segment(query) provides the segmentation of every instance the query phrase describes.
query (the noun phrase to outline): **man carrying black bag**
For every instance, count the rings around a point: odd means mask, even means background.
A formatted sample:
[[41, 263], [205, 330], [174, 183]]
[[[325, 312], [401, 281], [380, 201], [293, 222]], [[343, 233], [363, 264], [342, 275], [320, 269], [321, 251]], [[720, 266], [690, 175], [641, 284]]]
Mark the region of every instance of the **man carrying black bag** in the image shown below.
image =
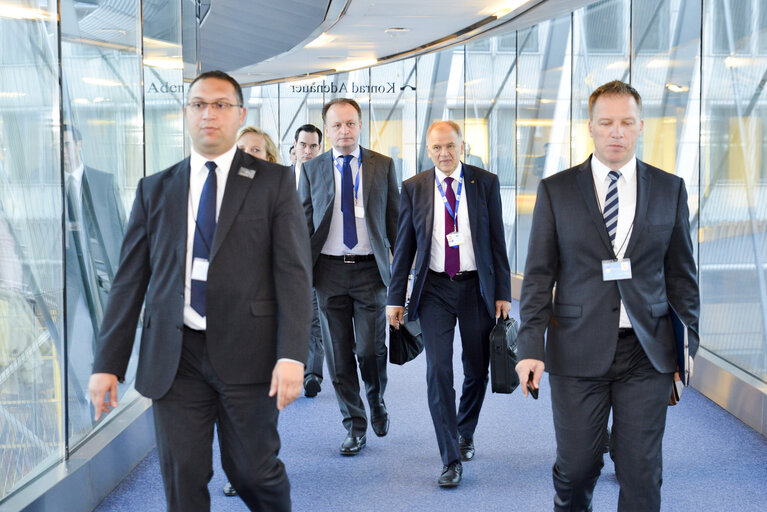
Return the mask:
[[[444, 467], [438, 480], [440, 487], [456, 487], [462, 479], [462, 462], [474, 457], [473, 437], [488, 382], [489, 349], [488, 338], [494, 324], [494, 317], [507, 316], [510, 310], [510, 271], [505, 247], [499, 182], [496, 175], [476, 167], [463, 164], [458, 159], [464, 148], [460, 127], [452, 121], [437, 121], [430, 126], [427, 135], [427, 151], [435, 166], [402, 183], [398, 229], [388, 297], [387, 319], [396, 329], [402, 321], [409, 273], [416, 254], [415, 277], [408, 313], [411, 320], [420, 320], [427, 361], [428, 402]], [[459, 409], [456, 413], [453, 379], [453, 342], [456, 320], [459, 321], [463, 353], [464, 380]]]

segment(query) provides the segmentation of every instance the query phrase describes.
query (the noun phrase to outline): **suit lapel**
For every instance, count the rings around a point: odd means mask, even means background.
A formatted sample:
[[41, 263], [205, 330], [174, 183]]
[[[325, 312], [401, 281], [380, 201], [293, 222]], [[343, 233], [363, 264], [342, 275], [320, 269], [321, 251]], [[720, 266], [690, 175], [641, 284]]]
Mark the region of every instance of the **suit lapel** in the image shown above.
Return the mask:
[[176, 166], [164, 183], [164, 201], [167, 206], [168, 233], [184, 233], [182, 237], [168, 237], [167, 240], [177, 240], [175, 250], [179, 272], [184, 275], [186, 262], [187, 230], [189, 203], [190, 158], [187, 157]]
[[363, 186], [362, 184], [363, 192], [363, 205], [367, 211], [367, 206], [373, 185], [375, 170], [375, 159], [372, 152], [365, 150], [360, 146], [362, 165], [362, 170]]
[[578, 187], [585, 202], [591, 218], [604, 245], [610, 254], [613, 254], [613, 250], [605, 224], [604, 218], [597, 202], [594, 183], [591, 168], [591, 157], [580, 165], [576, 177]]
[[652, 179], [645, 163], [637, 159], [636, 162], [637, 184], [637, 201], [636, 208], [631, 235], [624, 257], [628, 258], [638, 239], [642, 231], [646, 217], [649, 201]]
[[[470, 228], [472, 233], [480, 233], [479, 229], [476, 224], [477, 220], [478, 195], [477, 186], [474, 180], [475, 176], [473, 170], [465, 164], [462, 164], [463, 172], [463, 189], [462, 193], [466, 194], [467, 205], [468, 211]], [[475, 237], [473, 237], [474, 250], [477, 251], [479, 240]]]
[[422, 197], [426, 200], [421, 201], [415, 200], [416, 204], [420, 204], [422, 208], [426, 208], [425, 215], [425, 224], [426, 246], [424, 251], [424, 255], [430, 255], [434, 223], [434, 204], [435, 170], [432, 168], [420, 174], [424, 176], [419, 185], [420, 189], [419, 194], [414, 197]]
[[334, 203], [335, 193], [335, 175], [336, 171], [332, 156], [332, 149], [317, 158], [322, 159], [318, 163], [319, 170], [318, 177], [321, 183], [318, 189], [327, 193], [321, 225], [327, 221], [328, 227], [331, 220]]
[[259, 169], [255, 169], [257, 174], [251, 178], [238, 174], [243, 161], [241, 150], [238, 149], [232, 162], [228, 175], [220, 209], [218, 219], [210, 255], [210, 262], [214, 259], [234, 221], [239, 211], [252, 183], [258, 178]]

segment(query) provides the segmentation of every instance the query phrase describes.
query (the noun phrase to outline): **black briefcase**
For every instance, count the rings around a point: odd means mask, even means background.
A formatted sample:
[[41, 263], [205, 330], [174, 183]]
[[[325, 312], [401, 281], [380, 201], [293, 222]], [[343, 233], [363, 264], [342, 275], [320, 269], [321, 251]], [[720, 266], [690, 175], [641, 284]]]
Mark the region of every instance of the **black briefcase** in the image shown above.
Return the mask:
[[402, 365], [418, 356], [422, 352], [424, 347], [419, 320], [412, 321], [408, 320], [408, 314], [406, 309], [401, 325], [398, 330], [389, 325], [389, 359], [392, 364]]
[[518, 325], [515, 319], [510, 317], [504, 318], [500, 317], [490, 334], [490, 368], [492, 392], [510, 394], [519, 384], [519, 378], [515, 370], [517, 362], [517, 343]]

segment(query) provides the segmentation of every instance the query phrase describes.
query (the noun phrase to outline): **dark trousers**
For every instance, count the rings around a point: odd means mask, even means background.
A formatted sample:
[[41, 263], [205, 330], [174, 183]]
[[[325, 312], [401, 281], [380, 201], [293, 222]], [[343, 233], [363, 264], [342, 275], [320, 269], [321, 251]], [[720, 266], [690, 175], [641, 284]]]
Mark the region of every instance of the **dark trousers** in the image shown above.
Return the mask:
[[210, 499], [207, 485], [212, 476], [212, 444], [215, 424], [218, 428], [222, 464], [228, 478], [251, 511], [289, 511], [291, 507], [289, 482], [282, 462], [278, 458], [280, 441], [277, 429], [278, 412], [275, 399], [268, 396], [268, 384], [230, 385], [223, 383], [214, 372], [208, 356], [204, 334], [184, 328], [182, 357], [177, 375], [169, 392], [160, 399], [154, 400], [153, 406], [158, 452], [169, 511], [209, 511]]
[[312, 291], [313, 309], [313, 314], [309, 347], [309, 352], [304, 375], [306, 377], [312, 375], [318, 378], [321, 383], [323, 376], [323, 371], [324, 351], [318, 307], [317, 295], [315, 290]]
[[631, 334], [618, 340], [615, 358], [607, 375], [595, 378], [584, 378], [550, 375], [552, 405], [557, 444], [557, 456], [553, 471], [556, 511], [590, 511], [593, 491], [603, 465], [604, 437], [611, 408], [613, 416], [611, 442], [614, 448], [614, 458], [616, 474], [620, 487], [618, 511], [652, 512], [660, 509], [660, 490], [662, 479], [662, 442], [673, 375], [658, 373], [650, 362], [635, 335]]
[[[422, 330], [427, 361], [427, 383], [428, 401], [443, 465], [461, 460], [458, 439], [458, 434], [471, 440], [475, 430], [487, 387], [489, 359], [489, 335], [494, 324], [481, 298], [478, 277], [460, 282], [428, 274], [420, 297], [419, 316]], [[453, 367], [453, 344], [456, 319], [458, 323], [461, 336], [464, 378], [458, 411], [456, 415]]]
[[361, 397], [357, 366], [365, 386], [368, 402], [371, 410], [383, 403], [383, 396], [387, 381], [386, 365], [387, 361], [387, 348], [385, 344], [385, 316], [386, 290], [374, 260], [352, 263], [328, 259], [320, 256], [315, 267], [315, 285], [319, 306], [323, 340], [327, 357], [328, 368], [334, 387], [345, 427], [350, 434], [361, 437], [367, 430], [367, 418]]

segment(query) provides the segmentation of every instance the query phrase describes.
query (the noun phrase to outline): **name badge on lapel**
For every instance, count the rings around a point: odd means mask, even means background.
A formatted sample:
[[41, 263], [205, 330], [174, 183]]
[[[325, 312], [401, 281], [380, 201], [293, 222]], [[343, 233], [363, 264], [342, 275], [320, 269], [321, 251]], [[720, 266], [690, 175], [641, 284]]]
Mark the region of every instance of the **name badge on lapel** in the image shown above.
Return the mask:
[[238, 175], [251, 179], [253, 179], [256, 174], [255, 170], [244, 168], [246, 167], [241, 167], [238, 172]]
[[602, 265], [603, 281], [611, 281], [631, 279], [632, 277], [631, 264], [630, 259], [626, 258], [625, 259], [609, 260], [603, 260]]

